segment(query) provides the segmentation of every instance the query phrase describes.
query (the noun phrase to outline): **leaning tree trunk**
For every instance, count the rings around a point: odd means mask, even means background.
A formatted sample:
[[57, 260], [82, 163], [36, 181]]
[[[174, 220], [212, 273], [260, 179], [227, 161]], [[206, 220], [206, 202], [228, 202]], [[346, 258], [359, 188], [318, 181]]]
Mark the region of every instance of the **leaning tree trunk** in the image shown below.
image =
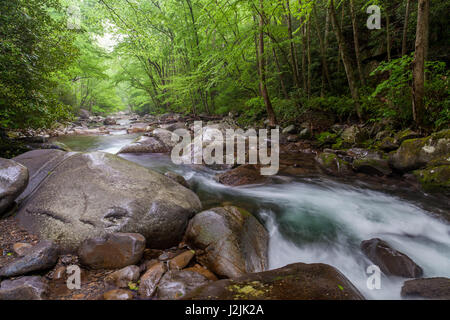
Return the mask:
[[296, 84], [297, 88], [301, 88], [300, 81], [300, 75], [299, 71], [297, 58], [295, 50], [295, 45], [293, 36], [292, 23], [291, 13], [289, 0], [286, 0], [286, 20], [288, 28], [288, 33], [290, 44], [290, 55], [292, 67], [292, 71], [295, 84]]
[[260, 17], [259, 26], [260, 30], [259, 31], [259, 63], [260, 85], [260, 91], [266, 107], [269, 123], [271, 126], [275, 126], [277, 122], [275, 114], [272, 106], [267, 87], [266, 80], [265, 56], [264, 41], [264, 32], [265, 22], [264, 5], [263, 0], [260, 0], [260, 11], [259, 13]]
[[360, 121], [362, 121], [362, 117], [360, 107], [358, 88], [355, 80], [354, 71], [348, 51], [348, 49], [344, 38], [339, 26], [334, 6], [334, 0], [331, 0], [329, 8], [333, 26], [339, 46], [340, 51], [342, 60], [345, 70], [351, 94], [354, 101], [355, 106], [355, 110]]
[[413, 87], [412, 91], [413, 95], [412, 103], [413, 111], [413, 117], [417, 128], [422, 128], [424, 123], [424, 110], [425, 112], [424, 100], [425, 65], [428, 43], [429, 21], [429, 0], [419, 0], [418, 7], [418, 13], [416, 34], [415, 53], [413, 64]]

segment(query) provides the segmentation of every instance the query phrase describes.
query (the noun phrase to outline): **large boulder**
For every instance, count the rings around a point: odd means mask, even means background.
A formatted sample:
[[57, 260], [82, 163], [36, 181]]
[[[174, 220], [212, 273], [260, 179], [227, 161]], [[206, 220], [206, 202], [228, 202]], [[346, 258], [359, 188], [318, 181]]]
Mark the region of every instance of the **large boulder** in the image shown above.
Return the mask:
[[112, 234], [108, 234], [104, 236], [85, 240], [80, 246], [78, 255], [79, 255], [81, 263], [93, 269], [116, 269], [137, 264], [142, 258], [146, 244], [145, 238], [141, 234], [121, 233], [116, 233]]
[[332, 266], [321, 264], [308, 264], [298, 263], [289, 265], [279, 269], [258, 273], [249, 274], [233, 279], [227, 279], [214, 282], [208, 285], [203, 286], [185, 296], [184, 299], [199, 300], [360, 300], [365, 299], [357, 289], [345, 276]]
[[450, 300], [450, 279], [441, 277], [442, 278], [431, 278], [417, 279], [405, 281], [401, 291], [401, 296], [405, 298], [427, 299], [442, 300]]
[[12, 205], [15, 200], [25, 189], [28, 183], [29, 176], [28, 169], [24, 166], [17, 162], [11, 160], [0, 158], [0, 216]]
[[408, 278], [414, 278], [421, 277], [423, 273], [423, 269], [406, 255], [392, 248], [389, 244], [382, 240], [377, 238], [361, 242], [361, 248], [363, 252], [373, 263], [377, 265], [384, 274]]
[[169, 153], [171, 149], [166, 145], [156, 138], [152, 137], [142, 136], [135, 141], [131, 144], [123, 147], [117, 154], [134, 153]]
[[382, 152], [377, 152], [365, 149], [355, 149], [357, 148], [348, 150], [348, 154], [352, 156], [354, 160], [353, 161], [352, 166], [355, 171], [364, 173], [372, 175], [377, 175], [381, 176], [386, 175], [391, 175], [392, 171], [389, 165], [388, 159], [386, 158]]
[[18, 279], [12, 280], [4, 280], [0, 285], [0, 300], [44, 300], [48, 291], [48, 284], [46, 280], [42, 277], [36, 276], [26, 276]]
[[59, 254], [59, 249], [57, 245], [53, 242], [44, 240], [40, 242], [36, 245], [28, 250], [25, 256], [16, 260], [0, 269], [0, 277], [11, 277], [23, 275], [31, 272], [49, 269], [56, 265]]
[[67, 157], [47, 175], [40, 185], [21, 207], [17, 214], [17, 218], [21, 226], [45, 239], [57, 240], [65, 249], [77, 248], [80, 243], [87, 239], [115, 232], [141, 233], [154, 248], [168, 248], [178, 244], [182, 237], [190, 218], [201, 209], [200, 200], [194, 193], [168, 178], [160, 174], [114, 155], [98, 152], [84, 154], [78, 153]]
[[324, 173], [335, 176], [348, 175], [353, 173], [351, 167], [350, 163], [340, 158], [337, 154], [329, 152], [324, 152], [317, 155], [315, 159], [318, 163], [319, 167]]
[[183, 270], [181, 271], [170, 271], [165, 274], [160, 281], [158, 287], [156, 294], [157, 298], [161, 300], [175, 300], [183, 298], [187, 294], [192, 291], [210, 282], [206, 277], [196, 272]]
[[34, 150], [15, 157], [13, 160], [21, 164], [27, 168], [29, 173], [29, 182], [24, 192], [15, 200], [20, 203], [32, 193], [42, 182], [45, 179], [51, 174], [56, 167], [66, 159], [75, 153], [70, 153], [59, 150], [47, 149], [45, 150]]
[[397, 151], [391, 155], [389, 160], [391, 165], [396, 169], [400, 171], [405, 172], [423, 168], [431, 161], [444, 157], [450, 157], [450, 129], [442, 131], [425, 138], [405, 140]]
[[190, 222], [184, 241], [194, 248], [202, 250], [202, 252], [197, 252], [197, 260], [216, 274], [223, 277], [236, 277], [251, 272], [257, 272], [264, 271], [267, 267], [268, 233], [255, 217], [246, 211], [238, 208], [229, 206], [229, 207], [214, 208], [197, 214]]
[[368, 133], [363, 129], [355, 125], [350, 127], [349, 127], [344, 130], [341, 135], [342, 143], [346, 146], [352, 146], [361, 143], [367, 139], [368, 137]]
[[433, 161], [424, 169], [414, 171], [413, 175], [417, 180], [424, 191], [431, 193], [438, 193], [450, 196], [450, 155], [439, 161]]

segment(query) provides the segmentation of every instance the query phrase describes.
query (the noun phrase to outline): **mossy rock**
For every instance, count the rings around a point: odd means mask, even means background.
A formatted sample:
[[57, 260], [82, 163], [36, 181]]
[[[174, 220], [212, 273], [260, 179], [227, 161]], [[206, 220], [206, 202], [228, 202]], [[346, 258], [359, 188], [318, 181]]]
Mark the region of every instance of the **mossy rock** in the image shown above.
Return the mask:
[[388, 160], [380, 158], [365, 158], [361, 159], [357, 159], [353, 161], [352, 165], [354, 170], [358, 172], [362, 172], [367, 174], [383, 176], [384, 175], [389, 176], [392, 172], [392, 171], [389, 165]]
[[345, 175], [352, 174], [351, 166], [348, 162], [341, 159], [334, 153], [329, 153], [325, 152], [320, 154], [315, 158], [320, 167], [325, 173], [333, 175]]
[[414, 175], [418, 180], [423, 190], [427, 192], [434, 193], [440, 193], [445, 195], [450, 196], [450, 165], [448, 164], [446, 165], [434, 166], [428, 167], [422, 170], [417, 170], [413, 172]]
[[410, 129], [406, 129], [402, 131], [401, 131], [396, 134], [394, 138], [395, 140], [398, 144], [402, 144], [404, 141], [412, 139], [420, 138], [421, 136], [420, 134]]

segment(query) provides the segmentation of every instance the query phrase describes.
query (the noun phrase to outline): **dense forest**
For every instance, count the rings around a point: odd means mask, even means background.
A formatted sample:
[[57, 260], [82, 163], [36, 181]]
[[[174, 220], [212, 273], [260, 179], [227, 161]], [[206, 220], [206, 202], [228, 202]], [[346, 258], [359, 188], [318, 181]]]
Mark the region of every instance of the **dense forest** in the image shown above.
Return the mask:
[[[450, 9], [449, 1], [305, 0], [164, 0], [133, 1], [129, 0], [11, 0], [1, 2], [0, 45], [0, 125], [2, 129], [47, 128], [70, 119], [84, 108], [95, 114], [104, 114], [127, 109], [140, 114], [159, 114], [172, 111], [189, 114], [239, 114], [242, 124], [262, 124], [267, 118], [271, 125], [294, 123], [308, 117], [331, 117], [334, 122], [385, 122], [397, 129], [413, 126], [429, 132], [448, 127], [450, 118], [449, 101], [449, 30], [445, 27]], [[369, 10], [372, 4], [380, 8], [380, 28], [369, 29], [367, 23], [378, 12]]]

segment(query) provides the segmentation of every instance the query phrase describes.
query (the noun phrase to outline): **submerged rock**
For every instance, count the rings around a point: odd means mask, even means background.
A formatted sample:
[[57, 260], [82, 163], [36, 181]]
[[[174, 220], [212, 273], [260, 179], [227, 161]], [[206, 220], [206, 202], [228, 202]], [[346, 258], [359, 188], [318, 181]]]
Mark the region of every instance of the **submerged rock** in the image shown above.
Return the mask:
[[46, 240], [40, 242], [36, 245], [28, 250], [25, 256], [16, 260], [0, 269], [0, 277], [11, 277], [23, 275], [31, 272], [49, 269], [56, 265], [59, 253], [59, 249], [57, 245], [51, 241], [44, 241]]
[[145, 239], [141, 234], [123, 233], [114, 233], [101, 237], [85, 240], [81, 245], [79, 251], [80, 260], [82, 264], [94, 269], [115, 269], [137, 264], [141, 259], [143, 255], [146, 243]]
[[191, 300], [361, 300], [365, 298], [362, 295], [346, 277], [336, 269], [331, 266], [323, 264], [308, 264], [299, 263], [289, 265], [279, 269], [264, 272], [247, 274], [237, 278], [217, 281], [201, 287], [187, 295], [184, 299]]
[[38, 276], [26, 276], [18, 279], [12, 280], [4, 280], [0, 285], [0, 300], [44, 300], [48, 291], [48, 284], [46, 280], [42, 277]]
[[197, 288], [210, 282], [207, 278], [200, 274], [196, 272], [188, 271], [182, 270], [184, 271], [170, 271], [165, 274], [162, 278], [158, 286], [157, 297], [162, 300], [174, 300], [182, 298], [187, 294]]
[[[37, 189], [20, 209], [17, 215], [20, 225], [29, 231], [46, 239], [53, 239], [61, 243], [64, 248], [77, 248], [80, 243], [86, 239], [116, 232], [140, 233], [152, 244], [152, 248], [169, 248], [180, 243], [190, 218], [202, 208], [198, 195], [160, 174], [114, 155], [98, 152], [81, 154], [77, 153], [66, 156], [58, 151], [52, 150], [58, 153], [58, 165], [48, 174], [46, 161], [42, 164], [45, 176], [38, 169], [37, 180], [41, 182]], [[44, 161], [40, 159], [41, 152], [22, 156], [35, 165]], [[44, 159], [48, 158], [45, 152]]]
[[405, 298], [431, 299], [440, 300], [450, 300], [450, 279], [441, 277], [439, 278], [431, 278], [417, 279], [405, 281], [401, 291], [401, 296]]
[[423, 269], [406, 255], [390, 247], [388, 243], [380, 239], [370, 239], [372, 240], [362, 241], [361, 248], [364, 253], [373, 263], [377, 265], [384, 274], [408, 278], [414, 278], [421, 277], [423, 273]]
[[29, 177], [29, 173], [27, 168], [21, 164], [12, 160], [0, 158], [0, 216], [12, 205], [17, 197], [24, 191], [27, 186]]
[[197, 260], [216, 274], [223, 277], [236, 277], [251, 272], [258, 272], [263, 271], [267, 268], [268, 240], [268, 233], [255, 217], [246, 211], [238, 208], [229, 206], [230, 207], [216, 208], [199, 213], [190, 222], [184, 241], [194, 248], [203, 250], [203, 253], [197, 253]]

